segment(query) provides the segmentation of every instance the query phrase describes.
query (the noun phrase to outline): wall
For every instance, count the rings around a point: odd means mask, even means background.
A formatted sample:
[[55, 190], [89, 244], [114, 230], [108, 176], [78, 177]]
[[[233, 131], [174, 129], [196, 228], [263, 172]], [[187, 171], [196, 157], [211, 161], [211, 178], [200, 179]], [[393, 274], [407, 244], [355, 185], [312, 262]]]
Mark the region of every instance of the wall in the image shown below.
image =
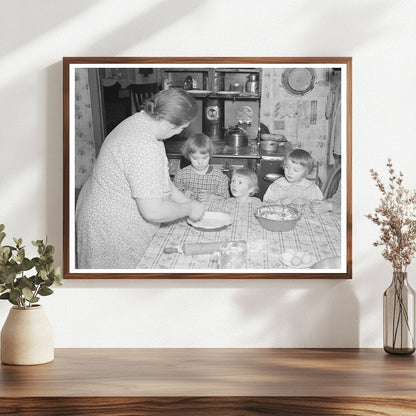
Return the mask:
[[282, 81], [284, 69], [263, 69], [261, 121], [269, 127], [271, 133], [281, 133], [291, 142], [294, 148], [300, 148], [309, 152], [316, 161], [320, 179], [324, 184], [327, 178], [328, 159], [331, 154], [330, 165], [334, 166], [333, 153], [328, 148], [330, 132], [328, 126], [328, 120], [326, 116], [327, 97], [331, 91], [329, 69], [319, 68], [315, 69], [316, 78], [314, 89], [304, 96], [296, 96], [289, 94], [285, 89]]
[[[21, 237], [27, 242], [44, 236], [57, 245], [57, 262], [62, 260], [62, 56], [353, 56], [353, 279], [348, 281], [304, 280], [247, 281], [239, 280], [109, 280], [103, 281], [71, 280], [43, 302], [56, 332], [56, 347], [380, 347], [382, 343], [382, 293], [390, 281], [391, 269], [372, 244], [379, 231], [364, 217], [375, 208], [378, 194], [369, 176], [369, 167], [384, 172], [386, 157], [391, 156], [396, 166], [404, 172], [406, 186], [416, 188], [414, 161], [416, 150], [414, 126], [416, 79], [414, 72], [416, 57], [416, 3], [403, 0], [340, 0], [336, 2], [300, 0], [228, 0], [187, 0], [144, 2], [129, 0], [116, 4], [106, 0], [73, 0], [69, 2], [42, 0], [22, 3], [14, 0], [2, 0], [0, 60], [0, 222], [5, 223], [8, 235]], [[9, 305], [4, 301], [0, 306], [0, 325], [6, 317]], [[416, 287], [416, 268], [412, 265], [410, 281]]]

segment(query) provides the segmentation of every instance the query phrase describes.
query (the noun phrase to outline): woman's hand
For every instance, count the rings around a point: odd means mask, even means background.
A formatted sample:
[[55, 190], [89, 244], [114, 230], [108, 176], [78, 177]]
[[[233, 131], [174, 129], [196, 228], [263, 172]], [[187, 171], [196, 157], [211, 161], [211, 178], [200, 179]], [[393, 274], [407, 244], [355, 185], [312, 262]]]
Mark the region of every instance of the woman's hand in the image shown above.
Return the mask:
[[190, 203], [191, 207], [191, 211], [189, 215], [189, 218], [194, 221], [197, 221], [201, 219], [204, 214], [205, 210], [205, 209], [204, 205], [199, 202], [195, 201], [193, 201]]

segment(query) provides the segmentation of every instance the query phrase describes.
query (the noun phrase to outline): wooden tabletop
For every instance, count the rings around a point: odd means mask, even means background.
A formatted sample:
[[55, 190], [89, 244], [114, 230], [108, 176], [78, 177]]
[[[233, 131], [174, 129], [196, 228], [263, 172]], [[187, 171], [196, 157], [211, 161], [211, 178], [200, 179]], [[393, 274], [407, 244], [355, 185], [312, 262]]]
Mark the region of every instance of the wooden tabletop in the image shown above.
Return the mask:
[[379, 414], [416, 415], [416, 364], [414, 356], [393, 356], [385, 354], [382, 349], [56, 349], [54, 362], [37, 366], [16, 366], [0, 365], [0, 414], [9, 414], [6, 409], [12, 408], [20, 415], [108, 414], [121, 415], [212, 415], [254, 415], [258, 414], [311, 415], [365, 415], [378, 409], [390, 409], [388, 413]]

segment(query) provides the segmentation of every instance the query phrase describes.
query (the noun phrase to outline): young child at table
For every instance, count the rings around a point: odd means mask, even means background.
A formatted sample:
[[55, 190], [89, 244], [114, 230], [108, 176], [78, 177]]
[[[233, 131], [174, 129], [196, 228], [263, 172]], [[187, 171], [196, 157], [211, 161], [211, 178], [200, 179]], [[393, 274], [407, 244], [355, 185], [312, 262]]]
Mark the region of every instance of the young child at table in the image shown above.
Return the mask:
[[211, 139], [207, 136], [203, 134], [194, 134], [187, 139], [182, 148], [182, 153], [185, 158], [189, 160], [191, 164], [178, 171], [174, 178], [174, 183], [179, 190], [183, 192], [190, 198], [195, 199], [201, 202], [208, 202], [214, 199], [222, 199], [229, 198], [229, 181], [227, 176], [222, 173], [219, 169], [215, 168], [209, 164], [212, 155], [214, 151], [214, 146]]
[[337, 214], [341, 213], [341, 204], [342, 200], [341, 193], [341, 188], [342, 187], [338, 186], [337, 190], [333, 196], [327, 199], [314, 201], [311, 201], [310, 207], [312, 212], [320, 214], [330, 211]]
[[262, 201], [258, 198], [253, 196], [258, 190], [258, 180], [257, 176], [255, 172], [248, 168], [243, 167], [235, 169], [232, 174], [230, 187], [231, 193], [235, 200], [239, 203], [251, 203], [254, 205], [260, 205]]
[[323, 200], [323, 195], [320, 189], [314, 182], [307, 179], [306, 176], [314, 169], [314, 161], [311, 155], [306, 151], [302, 149], [296, 149], [287, 154], [283, 162], [284, 176], [279, 178], [268, 187], [263, 199], [264, 202], [280, 202], [284, 204], [291, 203], [302, 205], [305, 200]]

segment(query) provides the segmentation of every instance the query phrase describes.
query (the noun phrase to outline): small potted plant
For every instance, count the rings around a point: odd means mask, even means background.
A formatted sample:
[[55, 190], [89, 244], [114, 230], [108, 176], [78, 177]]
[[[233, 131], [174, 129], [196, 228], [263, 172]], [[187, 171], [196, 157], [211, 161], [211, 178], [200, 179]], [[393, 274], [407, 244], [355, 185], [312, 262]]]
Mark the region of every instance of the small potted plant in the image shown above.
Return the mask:
[[37, 247], [38, 256], [31, 258], [26, 258], [26, 251], [21, 239], [13, 238], [15, 245], [3, 245], [3, 241], [6, 237], [4, 224], [0, 224], [0, 299], [8, 300], [13, 306], [10, 310], [1, 332], [1, 361], [6, 364], [25, 365], [41, 364], [52, 361], [54, 357], [53, 331], [42, 306], [37, 303], [41, 296], [47, 296], [53, 293], [51, 286], [62, 284], [61, 272], [59, 267], [54, 268], [54, 246], [48, 244], [42, 240], [32, 241], [32, 245]]

